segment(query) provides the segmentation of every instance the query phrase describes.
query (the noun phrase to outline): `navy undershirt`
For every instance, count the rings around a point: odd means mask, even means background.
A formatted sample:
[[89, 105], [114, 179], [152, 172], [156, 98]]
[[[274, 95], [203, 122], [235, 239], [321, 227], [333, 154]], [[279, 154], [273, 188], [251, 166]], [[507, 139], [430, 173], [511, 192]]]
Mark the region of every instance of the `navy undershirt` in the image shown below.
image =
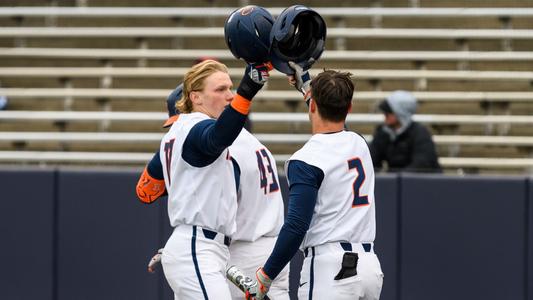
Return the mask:
[[229, 105], [228, 105], [217, 120], [211, 119], [207, 119], [195, 124], [187, 136], [183, 145], [182, 158], [191, 165], [197, 167], [204, 167], [215, 161], [225, 149], [231, 145], [240, 133], [244, 125], [246, 119], [246, 115], [242, 114]]
[[299, 160], [294, 160], [289, 162], [287, 173], [289, 184], [289, 192], [288, 213], [283, 226], [281, 229], [272, 253], [264, 266], [264, 272], [272, 279], [276, 278], [281, 271], [289, 262], [298, 250], [310, 225], [316, 203], [318, 191], [324, 178], [323, 170]]
[[157, 151], [154, 155], [152, 159], [150, 161], [147, 166], [147, 171], [150, 176], [155, 179], [162, 180], [164, 179], [162, 163], [161, 163], [159, 151]]
[[[237, 111], [232, 106], [228, 105], [217, 120], [211, 119], [206, 119], [195, 124], [187, 136], [183, 146], [182, 157], [189, 164], [196, 167], [204, 167], [215, 161], [225, 149], [231, 145], [240, 133], [246, 120], [246, 116]], [[156, 179], [163, 179], [163, 169], [158, 150], [147, 166], [147, 170], [149, 175]], [[237, 163], [232, 159], [235, 174], [236, 186], [238, 188], [240, 176], [240, 169]]]

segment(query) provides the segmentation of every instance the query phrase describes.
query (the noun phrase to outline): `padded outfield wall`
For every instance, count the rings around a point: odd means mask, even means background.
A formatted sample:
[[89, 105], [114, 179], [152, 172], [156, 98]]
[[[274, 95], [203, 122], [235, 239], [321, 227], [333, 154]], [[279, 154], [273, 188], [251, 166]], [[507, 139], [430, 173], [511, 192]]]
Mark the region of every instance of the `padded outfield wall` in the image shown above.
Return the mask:
[[[0, 299], [16, 300], [21, 299], [65, 300], [76, 299], [173, 299], [160, 269], [155, 275], [146, 273], [146, 264], [156, 249], [163, 246], [170, 233], [165, 199], [151, 205], [142, 204], [136, 198], [134, 189], [140, 170], [4, 169], [0, 169], [0, 186], [2, 190], [0, 209], [1, 256], [5, 269], [0, 274]], [[375, 248], [380, 258], [385, 277], [381, 300], [495, 299], [518, 299], [533, 300], [533, 180], [528, 177], [447, 176], [402, 174], [378, 176], [376, 184], [377, 236]], [[297, 286], [299, 265], [302, 259], [300, 254], [292, 262], [291, 287]], [[286, 184], [281, 187], [286, 194]]]

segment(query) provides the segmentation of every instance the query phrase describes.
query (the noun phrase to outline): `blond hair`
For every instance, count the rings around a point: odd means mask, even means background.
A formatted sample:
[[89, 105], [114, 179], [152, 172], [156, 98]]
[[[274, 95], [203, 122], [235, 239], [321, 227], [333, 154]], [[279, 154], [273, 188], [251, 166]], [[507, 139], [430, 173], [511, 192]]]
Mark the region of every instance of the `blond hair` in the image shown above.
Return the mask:
[[184, 77], [182, 98], [176, 103], [176, 108], [182, 113], [189, 113], [193, 111], [193, 104], [190, 98], [190, 93], [194, 91], [202, 91], [205, 87], [205, 79], [211, 75], [217, 72], [221, 72], [228, 73], [227, 67], [223, 64], [219, 62], [212, 60], [206, 60], [195, 65], [186, 73]]

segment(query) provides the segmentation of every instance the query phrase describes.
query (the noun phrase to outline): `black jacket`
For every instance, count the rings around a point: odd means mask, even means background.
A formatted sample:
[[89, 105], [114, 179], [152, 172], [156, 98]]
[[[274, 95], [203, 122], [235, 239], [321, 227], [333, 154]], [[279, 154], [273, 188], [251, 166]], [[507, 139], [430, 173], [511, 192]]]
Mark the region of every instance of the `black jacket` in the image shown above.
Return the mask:
[[418, 122], [412, 122], [409, 127], [392, 141], [390, 135], [383, 129], [385, 125], [381, 125], [377, 127], [370, 145], [370, 151], [375, 169], [382, 169], [384, 160], [388, 166], [388, 171], [423, 172], [441, 172], [435, 147], [429, 130]]

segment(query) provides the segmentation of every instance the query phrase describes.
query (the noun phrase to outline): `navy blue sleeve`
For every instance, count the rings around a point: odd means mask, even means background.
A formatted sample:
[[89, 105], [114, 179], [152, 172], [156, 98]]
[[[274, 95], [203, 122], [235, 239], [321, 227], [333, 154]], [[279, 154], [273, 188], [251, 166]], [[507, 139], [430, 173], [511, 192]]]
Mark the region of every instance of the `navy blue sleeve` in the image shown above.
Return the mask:
[[215, 161], [226, 148], [230, 146], [240, 133], [244, 125], [247, 115], [242, 114], [229, 105], [228, 105], [217, 120], [210, 119], [204, 120], [194, 125], [184, 142], [182, 154], [183, 159], [192, 166], [199, 167], [203, 167], [208, 165]]
[[232, 157], [231, 160], [233, 164], [234, 170], [234, 175], [235, 179], [236, 189], [238, 191], [240, 183], [240, 177], [241, 171], [239, 166], [236, 160]]
[[149, 175], [155, 179], [161, 180], [164, 179], [163, 172], [163, 168], [160, 159], [159, 151], [158, 150], [150, 161], [147, 166], [147, 171]]
[[271, 279], [275, 278], [290, 261], [297, 251], [301, 244], [310, 225], [313, 214], [318, 192], [324, 176], [323, 170], [300, 161], [290, 161], [288, 167], [287, 175], [289, 182], [289, 194], [288, 213], [283, 226], [278, 237], [273, 251], [264, 266], [264, 271]]

